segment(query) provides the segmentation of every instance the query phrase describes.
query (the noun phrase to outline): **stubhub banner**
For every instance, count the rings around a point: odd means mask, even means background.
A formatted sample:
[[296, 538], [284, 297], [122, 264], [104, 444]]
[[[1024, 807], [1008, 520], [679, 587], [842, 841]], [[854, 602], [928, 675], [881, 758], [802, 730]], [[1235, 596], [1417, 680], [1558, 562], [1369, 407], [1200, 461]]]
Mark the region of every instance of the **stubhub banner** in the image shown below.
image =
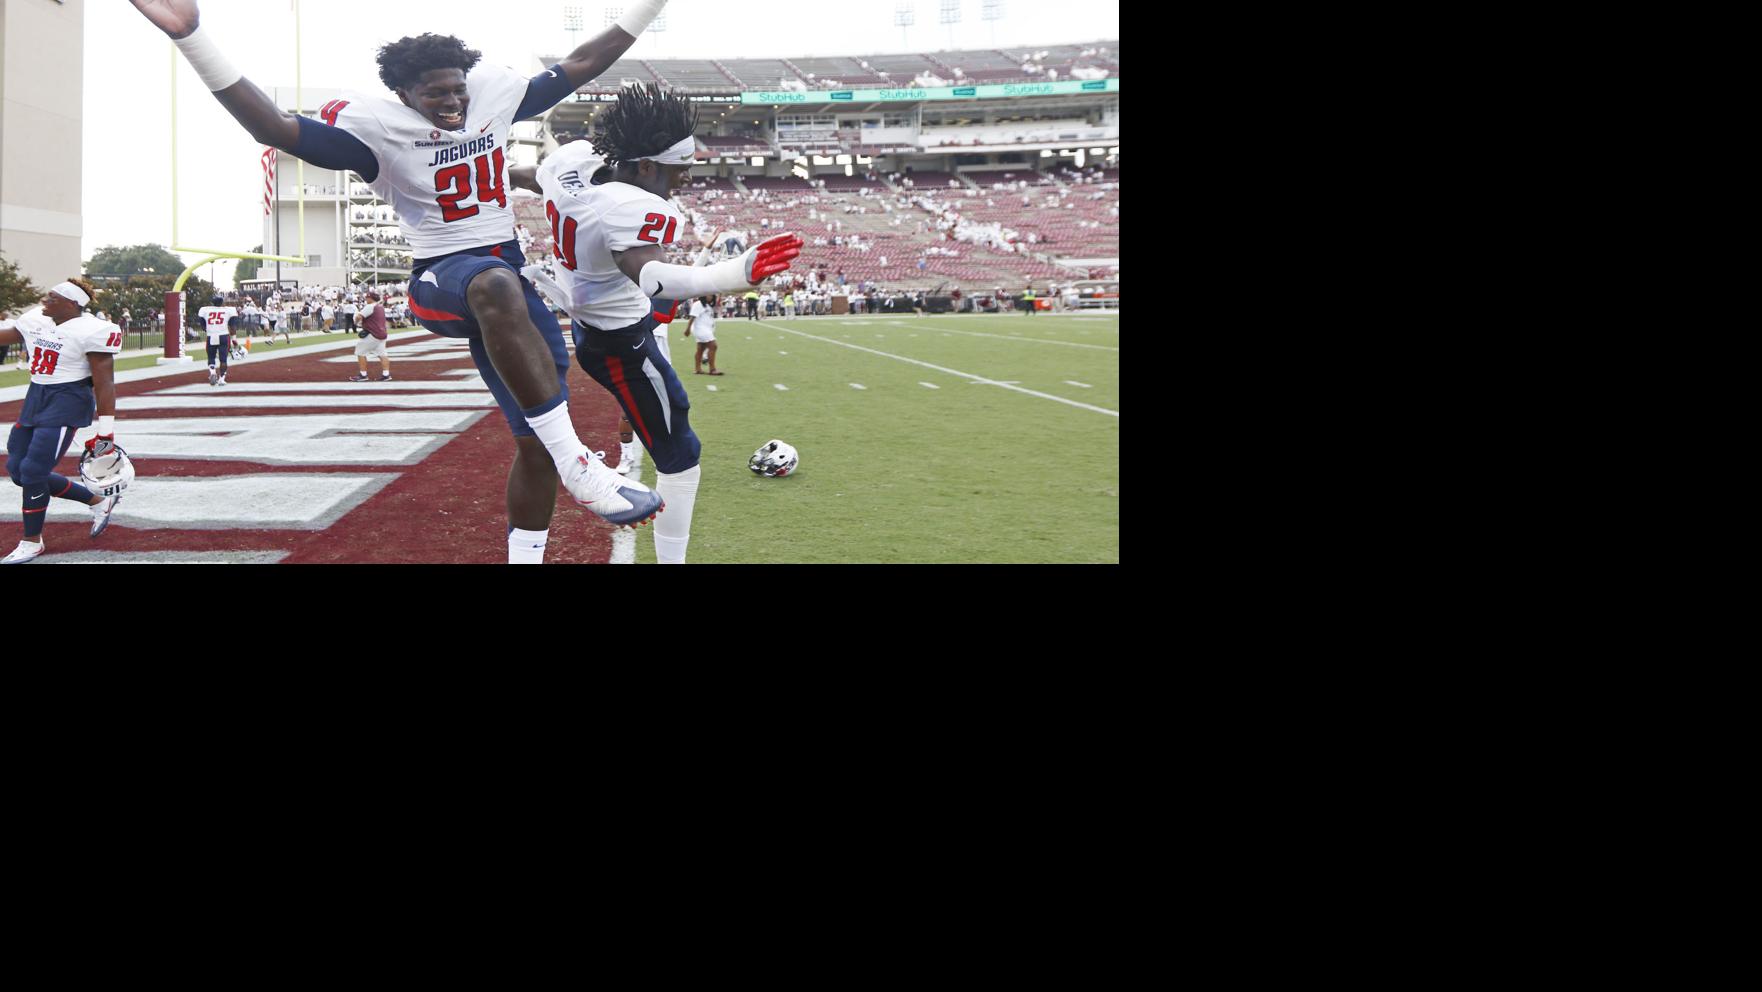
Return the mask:
[[794, 91], [750, 91], [741, 93], [741, 103], [745, 105], [764, 105], [907, 102], [1013, 98], [1091, 93], [1119, 93], [1119, 78], [1103, 80], [1068, 80], [1040, 83], [1014, 83], [925, 88], [896, 88], [798, 92]]

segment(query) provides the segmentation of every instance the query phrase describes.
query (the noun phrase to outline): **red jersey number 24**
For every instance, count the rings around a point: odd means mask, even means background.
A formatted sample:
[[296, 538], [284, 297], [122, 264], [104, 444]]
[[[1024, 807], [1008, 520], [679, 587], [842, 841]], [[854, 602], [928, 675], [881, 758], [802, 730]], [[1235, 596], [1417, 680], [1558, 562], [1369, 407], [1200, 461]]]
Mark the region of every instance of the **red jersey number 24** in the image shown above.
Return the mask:
[[475, 216], [479, 213], [479, 206], [460, 207], [460, 203], [472, 192], [472, 178], [475, 171], [477, 203], [494, 203], [506, 209], [507, 200], [502, 178], [504, 170], [504, 151], [498, 147], [491, 156], [478, 156], [470, 166], [463, 163], [439, 170], [435, 175], [435, 185], [444, 222], [452, 222]]

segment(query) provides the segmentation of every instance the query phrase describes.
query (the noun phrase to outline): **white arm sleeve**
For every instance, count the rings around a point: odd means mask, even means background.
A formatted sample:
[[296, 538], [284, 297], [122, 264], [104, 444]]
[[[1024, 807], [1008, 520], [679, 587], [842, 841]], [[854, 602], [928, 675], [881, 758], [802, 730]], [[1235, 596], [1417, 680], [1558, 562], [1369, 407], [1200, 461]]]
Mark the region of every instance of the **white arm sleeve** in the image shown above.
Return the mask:
[[667, 0], [636, 0], [616, 22], [616, 25], [634, 38], [640, 36], [643, 31], [665, 6]]
[[652, 261], [642, 267], [638, 283], [643, 293], [651, 297], [663, 297], [669, 299], [680, 299], [750, 288], [746, 273], [750, 252], [729, 260], [703, 268]]

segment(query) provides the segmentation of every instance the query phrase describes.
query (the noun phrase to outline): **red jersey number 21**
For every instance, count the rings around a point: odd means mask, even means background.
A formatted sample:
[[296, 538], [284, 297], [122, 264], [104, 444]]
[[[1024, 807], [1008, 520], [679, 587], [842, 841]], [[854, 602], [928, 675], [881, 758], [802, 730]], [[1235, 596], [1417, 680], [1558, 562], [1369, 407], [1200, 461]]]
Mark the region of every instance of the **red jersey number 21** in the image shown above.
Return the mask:
[[[660, 244], [672, 244], [675, 237], [677, 225], [677, 218], [669, 217], [660, 213], [650, 213], [644, 217], [646, 224], [637, 234], [638, 240]], [[658, 238], [653, 236], [665, 226], [665, 232]]]
[[492, 156], [478, 156], [470, 166], [462, 163], [438, 171], [435, 176], [435, 184], [444, 222], [452, 222], [475, 216], [479, 213], [479, 206], [460, 207], [460, 203], [472, 192], [472, 178], [475, 171], [477, 203], [495, 203], [504, 208], [508, 205], [502, 179], [505, 159], [503, 149], [496, 148]]

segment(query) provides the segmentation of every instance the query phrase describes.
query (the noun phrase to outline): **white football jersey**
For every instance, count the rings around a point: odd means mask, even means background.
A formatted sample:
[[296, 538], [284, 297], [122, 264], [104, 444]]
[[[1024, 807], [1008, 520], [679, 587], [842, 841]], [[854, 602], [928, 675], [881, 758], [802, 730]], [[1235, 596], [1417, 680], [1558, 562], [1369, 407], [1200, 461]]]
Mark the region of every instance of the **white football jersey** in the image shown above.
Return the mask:
[[230, 319], [239, 315], [237, 308], [208, 306], [198, 309], [198, 317], [206, 328], [209, 343], [218, 343], [221, 337], [229, 333]]
[[570, 297], [561, 302], [573, 317], [604, 331], [632, 325], [650, 312], [651, 303], [640, 287], [617, 267], [612, 253], [649, 245], [671, 245], [686, 225], [678, 208], [669, 200], [628, 184], [614, 181], [592, 186], [590, 177], [604, 162], [584, 140], [561, 147], [540, 165], [537, 174], [553, 229], [557, 281]]
[[86, 313], [59, 325], [39, 312], [16, 320], [16, 328], [23, 336], [33, 384], [45, 385], [74, 382], [89, 378], [92, 374], [87, 354], [91, 352], [115, 354], [121, 351], [123, 334], [116, 325]]
[[418, 259], [430, 259], [457, 251], [501, 243], [514, 238], [514, 216], [507, 193], [505, 150], [514, 116], [528, 89], [529, 80], [507, 67], [479, 64], [466, 77], [469, 100], [464, 127], [456, 131], [442, 131], [415, 110], [397, 101], [349, 94], [323, 106], [320, 119], [353, 135], [367, 146], [379, 163], [379, 174], [369, 186], [394, 208], [402, 233]]

